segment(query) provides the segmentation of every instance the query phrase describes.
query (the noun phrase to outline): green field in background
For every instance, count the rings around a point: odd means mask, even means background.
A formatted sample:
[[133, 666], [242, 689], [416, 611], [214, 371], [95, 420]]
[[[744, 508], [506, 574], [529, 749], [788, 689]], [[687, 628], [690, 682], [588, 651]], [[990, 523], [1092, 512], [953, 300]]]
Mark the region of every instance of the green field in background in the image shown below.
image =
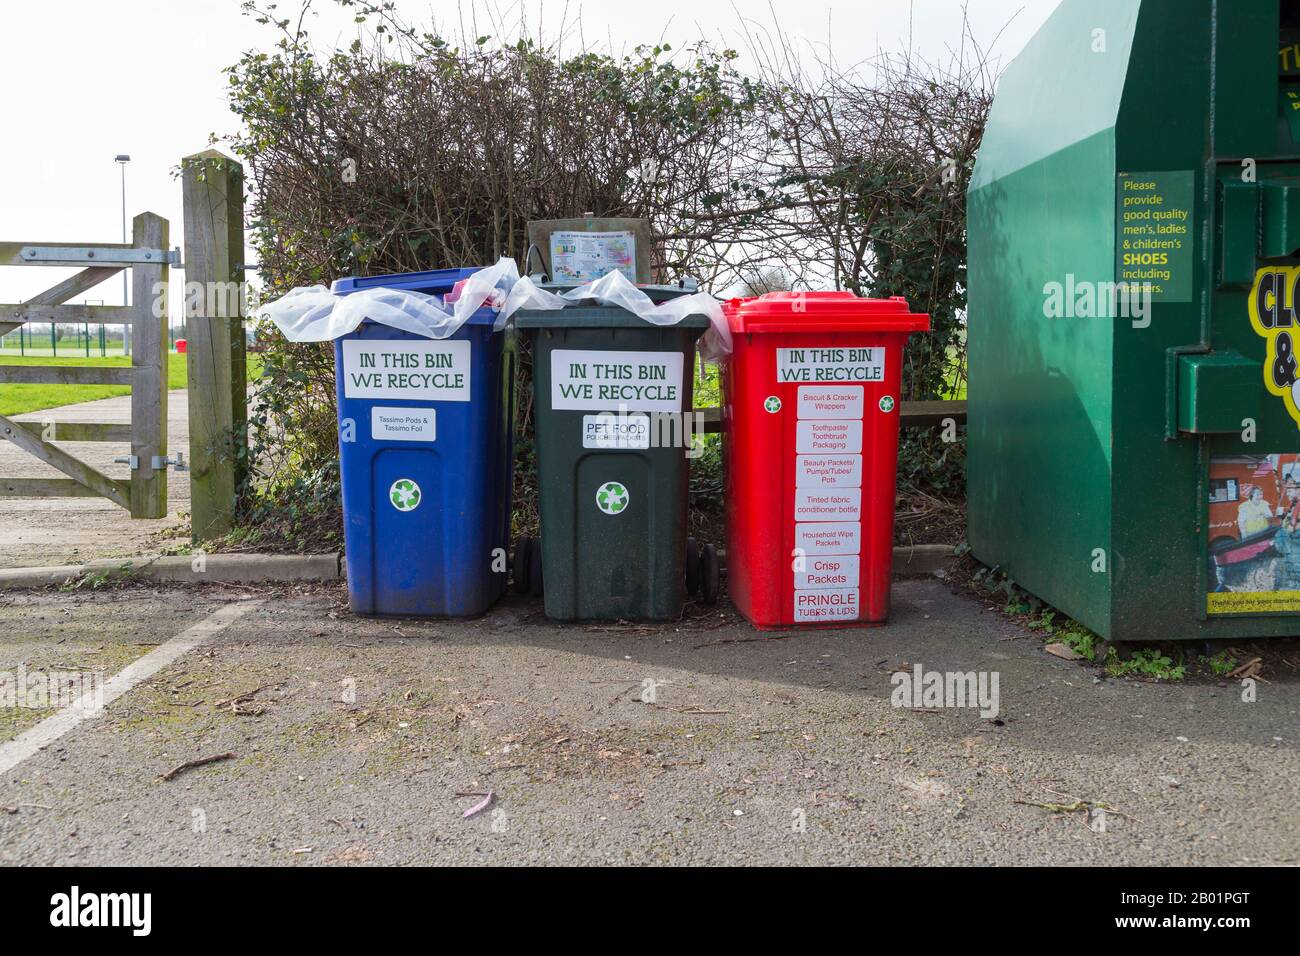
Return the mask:
[[[65, 344], [60, 346], [57, 357], [62, 358], [95, 358], [121, 356], [125, 354], [120, 345], [108, 347], [102, 357], [97, 345], [93, 346], [88, 357], [83, 349]], [[20, 350], [17, 346], [11, 347], [0, 347], [0, 362], [9, 357], [51, 357], [55, 354], [47, 343], [44, 347], [28, 345], [25, 349]]]
[[[63, 405], [107, 398], [131, 393], [130, 386], [95, 385], [0, 384], [0, 415], [11, 416]], [[57, 366], [92, 366], [129, 367], [132, 359], [123, 355], [101, 357], [93, 355], [88, 359], [84, 354], [59, 357], [5, 354], [0, 356], [0, 365]], [[185, 388], [187, 383], [186, 356], [171, 352], [168, 356], [168, 385], [170, 389]]]

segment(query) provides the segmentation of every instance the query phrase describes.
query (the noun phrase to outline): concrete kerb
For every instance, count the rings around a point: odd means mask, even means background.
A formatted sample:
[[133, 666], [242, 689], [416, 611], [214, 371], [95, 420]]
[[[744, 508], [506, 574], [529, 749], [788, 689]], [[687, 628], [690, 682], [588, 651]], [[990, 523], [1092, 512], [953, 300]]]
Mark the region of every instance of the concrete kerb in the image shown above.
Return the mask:
[[[95, 560], [82, 564], [6, 569], [0, 569], [0, 590], [44, 587], [64, 584], [87, 575], [119, 576], [129, 580], [174, 583], [283, 583], [338, 580], [344, 576], [339, 553], [298, 555], [256, 554], [218, 554], [201, 557], [186, 555]], [[955, 559], [955, 549], [950, 545], [917, 545], [894, 548], [894, 576], [929, 575], [946, 568]]]
[[90, 575], [119, 576], [125, 580], [176, 583], [280, 583], [330, 581], [341, 578], [340, 554], [336, 553], [301, 555], [247, 554], [217, 554], [99, 559], [78, 565], [0, 569], [0, 589], [37, 588], [63, 584]]
[[[947, 568], [957, 557], [956, 546], [944, 544], [921, 544], [923, 545], [897, 546], [893, 548], [893, 559], [892, 572], [894, 577], [932, 575]], [[727, 556], [725, 550], [720, 550], [718, 557], [724, 573], [727, 565]]]

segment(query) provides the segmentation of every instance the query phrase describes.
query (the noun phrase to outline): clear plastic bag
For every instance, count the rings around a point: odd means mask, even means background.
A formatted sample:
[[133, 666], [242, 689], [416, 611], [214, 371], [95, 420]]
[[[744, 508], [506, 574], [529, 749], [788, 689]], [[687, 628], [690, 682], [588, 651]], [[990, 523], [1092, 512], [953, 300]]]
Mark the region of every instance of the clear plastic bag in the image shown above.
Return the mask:
[[621, 272], [613, 271], [594, 281], [559, 294], [542, 289], [525, 276], [516, 282], [500, 313], [508, 318], [520, 309], [541, 310], [557, 310], [582, 300], [594, 300], [602, 305], [622, 308], [655, 325], [665, 326], [678, 324], [689, 315], [705, 315], [710, 321], [710, 328], [701, 339], [700, 352], [704, 360], [716, 362], [730, 354], [732, 347], [730, 331], [720, 304], [711, 294], [700, 292], [676, 297], [657, 304], [643, 291], [631, 283]]
[[[321, 285], [294, 289], [282, 297], [262, 306], [257, 315], [272, 320], [290, 342], [331, 341], [354, 331], [365, 319], [428, 338], [444, 339], [455, 333], [484, 304], [497, 308], [504, 304], [520, 277], [513, 259], [503, 257], [494, 266], [477, 271], [458, 285], [458, 297], [448, 305], [441, 296], [405, 290], [386, 288], [363, 289], [340, 296]], [[493, 326], [499, 330], [505, 327], [509, 315], [500, 311]]]
[[458, 285], [458, 298], [447, 304], [442, 297], [412, 291], [379, 287], [338, 295], [321, 285], [295, 289], [260, 308], [257, 315], [271, 319], [290, 342], [332, 341], [355, 330], [364, 319], [429, 338], [444, 339], [455, 333], [484, 304], [499, 310], [493, 328], [503, 329], [518, 309], [556, 310], [586, 299], [608, 306], [622, 308], [659, 327], [678, 324], [689, 315], [706, 315], [711, 326], [701, 339], [700, 351], [705, 360], [717, 362], [732, 352], [731, 335], [719, 301], [703, 291], [676, 297], [657, 304], [618, 271], [559, 295], [540, 288], [527, 277], [520, 278], [514, 259], [503, 257], [496, 265], [476, 272]]

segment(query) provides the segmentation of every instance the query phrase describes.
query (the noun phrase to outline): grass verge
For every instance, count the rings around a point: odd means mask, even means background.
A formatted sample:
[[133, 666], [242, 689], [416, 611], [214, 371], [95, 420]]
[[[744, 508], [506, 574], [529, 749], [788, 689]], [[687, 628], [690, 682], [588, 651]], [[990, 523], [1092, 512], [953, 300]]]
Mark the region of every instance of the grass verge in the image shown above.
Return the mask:
[[[0, 384], [0, 415], [11, 416], [69, 404], [91, 401], [129, 394], [130, 386], [97, 385]], [[0, 356], [0, 366], [65, 366], [130, 367], [131, 359], [127, 356], [88, 357], [14, 356]], [[168, 389], [185, 388], [187, 383], [186, 356], [173, 353], [168, 355]]]

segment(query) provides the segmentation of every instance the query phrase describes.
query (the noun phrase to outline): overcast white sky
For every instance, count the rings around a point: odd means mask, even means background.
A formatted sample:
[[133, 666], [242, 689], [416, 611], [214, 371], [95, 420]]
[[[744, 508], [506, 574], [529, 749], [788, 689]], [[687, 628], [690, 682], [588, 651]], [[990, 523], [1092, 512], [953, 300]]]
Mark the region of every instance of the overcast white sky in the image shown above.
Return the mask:
[[[251, 47], [271, 48], [273, 33], [242, 14], [239, 0], [43, 0], [32, 3], [5, 2], [0, 18], [0, 76], [5, 94], [0, 172], [0, 240], [120, 241], [121, 219], [118, 152], [132, 155], [127, 171], [127, 217], [148, 209], [170, 219], [172, 246], [182, 243], [180, 187], [172, 172], [182, 156], [206, 148], [209, 135], [233, 133], [237, 122], [226, 107], [223, 69]], [[554, 32], [562, 19], [579, 26], [586, 43], [624, 48], [663, 37], [678, 46], [703, 36], [740, 45], [737, 23], [742, 17], [769, 28], [775, 16], [787, 32], [821, 44], [832, 36], [834, 54], [843, 64], [858, 61], [880, 49], [899, 50], [908, 44], [928, 59], [940, 58], [960, 40], [963, 6], [978, 40], [992, 51], [1003, 64], [1012, 59], [1060, 0], [664, 0], [604, 3], [555, 0], [498, 0], [507, 21], [517, 21], [521, 7], [530, 21]], [[0, 268], [0, 303], [26, 299], [71, 273], [50, 268]], [[350, 41], [355, 30], [350, 17], [331, 0], [316, 0], [310, 29], [317, 41]], [[454, 24], [471, 0], [396, 0], [404, 19]], [[120, 276], [74, 301], [121, 302]], [[180, 275], [173, 280], [172, 315], [179, 315]], [[281, 12], [299, 9], [298, 0], [279, 0]]]

